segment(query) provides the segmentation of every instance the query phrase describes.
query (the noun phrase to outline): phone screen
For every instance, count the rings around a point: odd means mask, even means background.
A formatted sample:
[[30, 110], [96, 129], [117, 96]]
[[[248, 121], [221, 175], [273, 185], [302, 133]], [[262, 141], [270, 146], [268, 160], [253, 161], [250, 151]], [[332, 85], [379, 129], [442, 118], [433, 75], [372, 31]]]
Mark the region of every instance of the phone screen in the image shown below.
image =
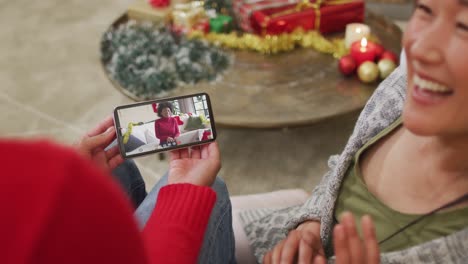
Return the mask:
[[114, 118], [120, 151], [124, 158], [129, 158], [154, 153], [203, 144], [216, 140], [216, 134], [213, 114], [209, 97], [206, 93], [189, 95], [120, 106], [114, 109]]

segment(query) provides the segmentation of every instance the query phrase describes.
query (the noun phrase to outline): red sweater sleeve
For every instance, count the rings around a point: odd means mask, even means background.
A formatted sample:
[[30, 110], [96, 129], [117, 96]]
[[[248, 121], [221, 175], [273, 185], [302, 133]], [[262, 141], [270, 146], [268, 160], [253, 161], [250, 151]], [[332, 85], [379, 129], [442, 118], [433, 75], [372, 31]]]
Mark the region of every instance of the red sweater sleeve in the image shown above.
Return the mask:
[[0, 142], [0, 157], [4, 164], [0, 178], [0, 260], [2, 264], [19, 263], [52, 264], [59, 263], [78, 264], [111, 263], [115, 264], [148, 263], [142, 237], [132, 216], [132, 210], [128, 200], [124, 196], [122, 190], [105, 174], [88, 161], [83, 159], [71, 150], [48, 143], [14, 142]]
[[115, 182], [111, 181], [111, 176], [104, 173], [69, 149], [45, 142], [5, 142], [0, 140], [0, 156], [3, 165], [0, 179], [0, 263], [5, 264], [27, 263], [44, 264], [66, 263], [71, 264], [94, 264], [109, 263], [118, 264], [175, 263], [195, 263], [199, 252], [208, 220], [216, 198], [215, 192], [209, 188], [183, 184], [164, 187], [159, 194], [157, 205], [142, 235], [135, 222], [131, 205]]
[[216, 194], [211, 188], [192, 185], [190, 184], [175, 184], [164, 187], [160, 190], [156, 207], [146, 225], [144, 232], [148, 252], [151, 263], [196, 263], [203, 240], [209, 218], [216, 199]]

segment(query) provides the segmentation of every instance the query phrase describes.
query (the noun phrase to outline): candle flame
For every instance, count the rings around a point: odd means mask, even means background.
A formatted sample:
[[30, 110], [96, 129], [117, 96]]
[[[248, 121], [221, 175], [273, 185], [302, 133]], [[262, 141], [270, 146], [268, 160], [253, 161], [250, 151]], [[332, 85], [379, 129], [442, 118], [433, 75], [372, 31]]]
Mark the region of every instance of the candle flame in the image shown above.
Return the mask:
[[368, 43], [367, 39], [365, 38], [364, 37], [361, 41], [361, 47], [367, 47]]

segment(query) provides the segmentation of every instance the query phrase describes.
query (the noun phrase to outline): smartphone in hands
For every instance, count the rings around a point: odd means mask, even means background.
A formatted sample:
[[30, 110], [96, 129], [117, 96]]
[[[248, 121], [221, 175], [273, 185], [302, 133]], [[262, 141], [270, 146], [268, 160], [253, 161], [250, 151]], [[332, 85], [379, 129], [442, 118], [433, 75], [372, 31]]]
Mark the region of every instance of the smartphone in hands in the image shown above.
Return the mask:
[[216, 140], [216, 133], [213, 113], [209, 96], [205, 93], [187, 95], [161, 99], [119, 106], [114, 109], [114, 118], [119, 148], [122, 155], [126, 159], [144, 155], [205, 144]]

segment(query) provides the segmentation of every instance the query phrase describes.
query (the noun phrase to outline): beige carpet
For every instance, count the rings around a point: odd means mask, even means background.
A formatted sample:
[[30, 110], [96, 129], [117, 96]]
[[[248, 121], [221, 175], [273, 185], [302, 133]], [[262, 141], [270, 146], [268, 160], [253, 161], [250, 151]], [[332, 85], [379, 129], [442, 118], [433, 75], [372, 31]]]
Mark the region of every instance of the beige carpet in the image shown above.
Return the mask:
[[[114, 106], [132, 102], [112, 87], [103, 73], [99, 61], [99, 42], [102, 34], [117, 15], [121, 14], [131, 2], [130, 0], [109, 0], [93, 1], [71, 0], [12, 1], [0, 0], [0, 136], [5, 137], [48, 137], [69, 144], [107, 115], [111, 114]], [[340, 151], [351, 131], [357, 114], [353, 113], [311, 126], [286, 130], [259, 130], [219, 129], [219, 140], [222, 152], [223, 166], [221, 174], [225, 179], [232, 194], [241, 194], [300, 187], [310, 191], [320, 178], [326, 169], [326, 160], [329, 155]], [[167, 168], [167, 162], [158, 160], [157, 155], [136, 159], [149, 189]]]

